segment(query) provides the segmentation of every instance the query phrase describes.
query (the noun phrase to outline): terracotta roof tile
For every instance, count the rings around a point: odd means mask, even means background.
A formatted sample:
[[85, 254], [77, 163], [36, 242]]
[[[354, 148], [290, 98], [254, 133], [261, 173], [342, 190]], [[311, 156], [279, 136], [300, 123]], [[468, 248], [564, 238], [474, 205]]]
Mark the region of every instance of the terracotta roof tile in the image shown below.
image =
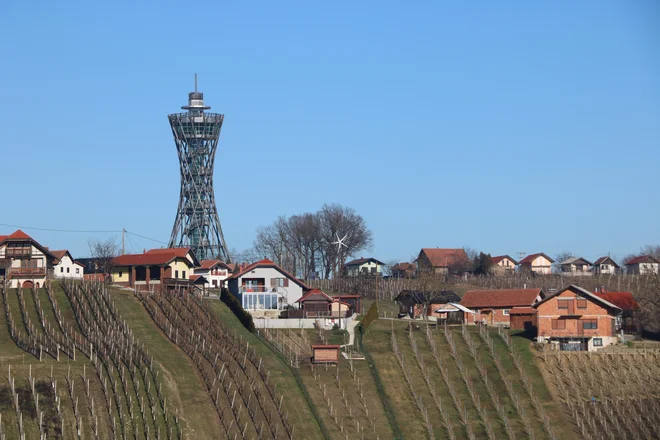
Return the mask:
[[605, 256], [598, 258], [594, 263], [594, 265], [598, 265], [602, 264], [608, 260], [610, 260], [613, 265], [617, 267], [619, 267], [618, 265], [611, 257], [607, 256]]
[[530, 307], [515, 307], [510, 309], [509, 314], [512, 315], [518, 315], [535, 314], [536, 310]]
[[111, 266], [125, 266], [148, 265], [164, 265], [177, 258], [181, 258], [185, 259], [188, 252], [189, 252], [189, 248], [173, 248], [169, 249], [161, 249], [153, 250], [140, 254], [127, 254], [116, 257], [111, 260]]
[[645, 256], [640, 256], [633, 258], [625, 263], [627, 265], [637, 264], [642, 263], [660, 263], [660, 261], [654, 257], [650, 255], [643, 255]]
[[10, 234], [7, 238], [16, 239], [30, 239], [32, 238], [21, 230], [19, 229], [14, 232], [15, 233]]
[[470, 308], [497, 307], [530, 307], [541, 292], [540, 288], [534, 289], [515, 289], [493, 290], [473, 290], [466, 292], [460, 302], [461, 305]]
[[292, 281], [300, 286], [304, 290], [310, 290], [310, 287], [304, 283], [272, 261], [268, 259], [264, 259], [257, 262], [247, 266], [238, 272], [229, 277], [231, 279], [236, 279], [253, 270], [259, 267], [269, 267], [273, 268], [277, 270], [286, 276]]
[[468, 260], [467, 254], [465, 252], [462, 248], [455, 249], [443, 248], [423, 248], [420, 252], [425, 254], [433, 267], [447, 267], [460, 260]]
[[598, 292], [593, 294], [611, 303], [625, 311], [630, 311], [639, 309], [639, 305], [633, 296], [631, 292]]
[[550, 263], [554, 263], [556, 261], [544, 253], [536, 253], [527, 256], [522, 260], [520, 262], [521, 264], [526, 263], [532, 263], [537, 257], [541, 256], [545, 257]]
[[499, 256], [496, 256], [491, 258], [493, 264], [497, 264], [506, 258], [507, 258], [513, 262], [515, 264], [513, 265], [518, 264], [516, 260], [507, 255], [503, 255]]

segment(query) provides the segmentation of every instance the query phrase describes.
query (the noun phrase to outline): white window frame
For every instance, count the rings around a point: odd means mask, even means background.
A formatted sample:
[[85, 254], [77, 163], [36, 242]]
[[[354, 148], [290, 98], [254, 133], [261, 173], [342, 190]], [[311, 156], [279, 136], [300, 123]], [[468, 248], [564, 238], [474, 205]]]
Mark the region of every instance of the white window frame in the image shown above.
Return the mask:
[[503, 309], [502, 313], [504, 314], [502, 315], [508, 316], [510, 313], [510, 309]]

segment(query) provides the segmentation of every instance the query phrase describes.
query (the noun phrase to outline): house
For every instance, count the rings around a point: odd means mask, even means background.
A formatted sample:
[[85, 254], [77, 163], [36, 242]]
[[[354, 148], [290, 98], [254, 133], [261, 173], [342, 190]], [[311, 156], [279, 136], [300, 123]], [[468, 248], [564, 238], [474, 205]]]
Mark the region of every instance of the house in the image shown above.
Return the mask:
[[519, 262], [519, 266], [522, 271], [533, 272], [531, 273], [546, 275], [552, 273], [552, 264], [556, 261], [543, 253], [536, 253], [527, 256]]
[[625, 263], [627, 274], [638, 274], [642, 275], [647, 274], [658, 274], [659, 272], [660, 260], [655, 257], [651, 255], [646, 255], [637, 257], [631, 259]]
[[599, 297], [613, 304], [621, 309], [622, 313], [620, 317], [620, 322], [617, 323], [617, 328], [628, 334], [634, 334], [641, 330], [635, 315], [638, 313], [639, 305], [633, 296], [631, 292], [616, 292], [606, 291], [604, 287], [600, 287], [594, 294]]
[[362, 257], [345, 263], [344, 268], [345, 275], [350, 277], [370, 275], [373, 276], [382, 275], [382, 268], [385, 264], [374, 258], [366, 258]]
[[111, 268], [110, 273], [112, 283], [141, 290], [185, 289], [190, 290], [194, 285], [190, 278], [195, 268], [201, 265], [189, 247], [179, 248], [152, 249], [141, 254], [126, 254], [113, 258], [110, 263]]
[[519, 263], [508, 255], [502, 255], [500, 256], [496, 256], [491, 258], [493, 264], [492, 271], [495, 274], [499, 275], [506, 274], [510, 274], [515, 271], [515, 267]]
[[76, 260], [79, 263], [84, 266], [84, 274], [96, 274], [103, 273], [104, 264], [107, 260], [104, 258], [97, 258], [80, 258]]
[[512, 289], [490, 290], [475, 290], [467, 291], [460, 302], [461, 305], [473, 311], [473, 314], [466, 315], [466, 324], [475, 324], [480, 323], [491, 325], [510, 326], [510, 311], [515, 308], [524, 307], [530, 307], [537, 302], [541, 301], [545, 295], [544, 291], [538, 287], [531, 289]]
[[435, 313], [438, 306], [450, 303], [458, 303], [461, 299], [455, 292], [443, 290], [438, 292], [409, 290], [402, 290], [393, 300], [399, 304], [400, 311], [400, 315], [407, 315], [413, 319], [424, 319], [427, 317], [432, 317], [437, 318], [442, 317], [447, 318], [441, 314], [446, 312]]
[[204, 260], [200, 261], [200, 267], [194, 268], [194, 274], [197, 275], [203, 276], [207, 282], [205, 286], [207, 288], [220, 289], [218, 288], [226, 287], [226, 281], [231, 274], [230, 267], [221, 260]]
[[80, 280], [84, 278], [84, 272], [85, 266], [81, 263], [74, 260], [68, 250], [53, 250], [51, 252], [57, 259], [53, 269], [53, 274], [55, 278], [68, 278]]
[[44, 286], [45, 281], [50, 276], [49, 270], [53, 265], [57, 258], [45, 247], [40, 244], [20, 229], [9, 235], [5, 236], [0, 236], [0, 280], [7, 280], [9, 288], [38, 288]]
[[537, 312], [538, 342], [554, 344], [559, 350], [576, 351], [587, 350], [592, 351], [618, 342], [617, 331], [617, 321], [622, 312], [620, 308], [607, 300], [576, 285], [571, 285], [558, 291], [532, 306]]
[[592, 270], [594, 274], [616, 274], [620, 272], [620, 267], [612, 258], [608, 256], [604, 256], [597, 259], [592, 266]]
[[402, 262], [394, 265], [391, 269], [391, 277], [396, 278], [413, 278], [415, 275], [415, 270], [416, 268], [414, 264], [406, 262]]
[[458, 303], [451, 302], [451, 303], [444, 304], [439, 307], [434, 307], [433, 314], [439, 324], [462, 324], [466, 321], [465, 314], [473, 314], [474, 312]]
[[227, 281], [228, 289], [241, 303], [244, 309], [248, 311], [254, 316], [270, 316], [277, 317], [281, 311], [293, 306], [310, 288], [304, 283], [269, 259], [264, 259], [250, 265], [243, 267], [236, 273], [230, 276]]
[[566, 274], [579, 276], [592, 275], [591, 269], [592, 263], [585, 259], [580, 257], [570, 257], [565, 260], [559, 263], [559, 269], [562, 274]]
[[[344, 318], [352, 316], [355, 310], [348, 302], [342, 300], [338, 297], [332, 297], [317, 289], [313, 289], [308, 291], [300, 298], [296, 302], [299, 306], [299, 311], [293, 311], [289, 310], [287, 317], [292, 318], [329, 318], [333, 319]], [[328, 323], [329, 326], [334, 323]]]
[[422, 248], [416, 260], [418, 273], [424, 272], [427, 273], [446, 274], [452, 272], [458, 272], [465, 271], [469, 266], [470, 261], [464, 249], [430, 248]]

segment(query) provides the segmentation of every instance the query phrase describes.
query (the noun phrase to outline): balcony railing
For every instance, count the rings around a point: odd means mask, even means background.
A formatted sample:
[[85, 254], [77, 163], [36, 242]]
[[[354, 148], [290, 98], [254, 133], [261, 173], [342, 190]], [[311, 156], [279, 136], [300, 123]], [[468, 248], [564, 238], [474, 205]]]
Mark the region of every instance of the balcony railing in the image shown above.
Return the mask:
[[32, 249], [30, 248], [15, 248], [7, 247], [5, 250], [5, 258], [18, 258], [31, 257], [32, 255]]
[[42, 276], [46, 275], [46, 269], [42, 267], [43, 268], [11, 268], [10, 273], [13, 276]]
[[283, 289], [279, 287], [259, 286], [240, 286], [239, 293], [284, 293]]
[[162, 283], [163, 285], [168, 286], [186, 286], [190, 285], [190, 280], [186, 279], [170, 278], [163, 278]]
[[353, 316], [353, 310], [343, 311], [316, 311], [294, 310], [287, 310], [282, 313], [282, 317], [291, 319], [312, 318], [336, 319], [341, 318], [347, 318]]

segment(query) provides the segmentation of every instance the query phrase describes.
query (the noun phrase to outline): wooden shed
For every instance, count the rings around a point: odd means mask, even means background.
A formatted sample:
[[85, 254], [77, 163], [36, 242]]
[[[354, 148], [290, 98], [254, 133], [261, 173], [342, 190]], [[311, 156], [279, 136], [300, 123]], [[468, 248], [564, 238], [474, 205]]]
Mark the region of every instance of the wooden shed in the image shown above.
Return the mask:
[[536, 331], [537, 326], [536, 321], [536, 310], [530, 307], [515, 307], [509, 310], [510, 324], [510, 329], [519, 329], [523, 330]]
[[312, 363], [332, 363], [337, 364], [338, 360], [340, 345], [312, 345]]

